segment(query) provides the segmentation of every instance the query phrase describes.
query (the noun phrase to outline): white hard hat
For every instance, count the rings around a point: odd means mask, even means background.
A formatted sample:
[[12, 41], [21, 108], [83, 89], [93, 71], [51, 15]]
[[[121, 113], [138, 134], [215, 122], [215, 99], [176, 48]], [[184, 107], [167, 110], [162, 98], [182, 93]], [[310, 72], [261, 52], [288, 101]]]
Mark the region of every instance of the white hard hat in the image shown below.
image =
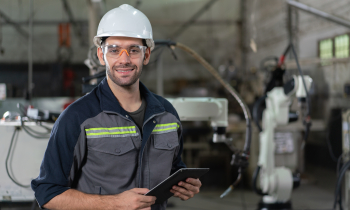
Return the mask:
[[97, 48], [101, 46], [101, 38], [104, 37], [114, 36], [129, 37], [145, 39], [148, 47], [153, 51], [154, 45], [153, 36], [152, 32], [152, 28], [149, 20], [142, 12], [127, 4], [124, 4], [107, 12], [102, 18], [99, 24], [97, 31], [97, 35], [94, 37], [93, 42]]

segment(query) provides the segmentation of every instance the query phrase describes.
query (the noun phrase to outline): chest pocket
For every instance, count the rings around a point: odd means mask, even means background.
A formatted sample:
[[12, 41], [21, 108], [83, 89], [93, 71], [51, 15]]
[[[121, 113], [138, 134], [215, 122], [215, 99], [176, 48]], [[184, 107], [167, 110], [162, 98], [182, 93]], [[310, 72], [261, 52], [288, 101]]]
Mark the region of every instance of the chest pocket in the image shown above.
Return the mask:
[[88, 141], [88, 146], [90, 150], [94, 150], [95, 151], [113, 155], [120, 156], [125, 154], [130, 151], [134, 149], [135, 147], [131, 138], [127, 137], [123, 137], [121, 138], [104, 138], [91, 140], [90, 138]]
[[176, 130], [174, 133], [174, 131], [172, 132], [162, 134], [158, 134], [154, 135], [154, 147], [155, 149], [166, 150], [172, 150], [178, 146], [179, 146], [178, 137]]
[[169, 123], [165, 124], [160, 124], [156, 125], [156, 126], [152, 132], [153, 136], [154, 143], [154, 147], [155, 149], [166, 150], [175, 150], [173, 149], [180, 145], [179, 144], [178, 139], [177, 130], [179, 126], [177, 123]]

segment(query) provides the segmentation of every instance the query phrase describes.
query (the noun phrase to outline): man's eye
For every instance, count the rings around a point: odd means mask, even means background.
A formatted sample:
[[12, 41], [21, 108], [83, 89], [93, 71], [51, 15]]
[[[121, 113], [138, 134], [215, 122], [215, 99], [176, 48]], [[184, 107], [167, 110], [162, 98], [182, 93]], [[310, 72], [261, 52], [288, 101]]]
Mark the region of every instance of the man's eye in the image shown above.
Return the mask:
[[132, 49], [131, 48], [130, 53], [139, 53], [141, 51], [138, 49]]
[[109, 52], [112, 53], [118, 53], [120, 51], [117, 49], [110, 49]]

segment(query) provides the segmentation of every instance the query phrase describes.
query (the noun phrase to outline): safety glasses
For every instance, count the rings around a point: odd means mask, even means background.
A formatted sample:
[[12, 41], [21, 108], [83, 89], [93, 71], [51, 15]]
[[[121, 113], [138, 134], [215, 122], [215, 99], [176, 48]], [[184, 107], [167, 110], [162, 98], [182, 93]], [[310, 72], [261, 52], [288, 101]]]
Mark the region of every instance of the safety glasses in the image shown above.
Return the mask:
[[101, 46], [104, 54], [108, 57], [116, 59], [120, 58], [123, 53], [124, 53], [131, 58], [138, 58], [143, 57], [144, 54], [147, 48], [147, 46], [136, 45], [132, 45], [126, 48], [121, 47], [117, 45], [103, 45]]

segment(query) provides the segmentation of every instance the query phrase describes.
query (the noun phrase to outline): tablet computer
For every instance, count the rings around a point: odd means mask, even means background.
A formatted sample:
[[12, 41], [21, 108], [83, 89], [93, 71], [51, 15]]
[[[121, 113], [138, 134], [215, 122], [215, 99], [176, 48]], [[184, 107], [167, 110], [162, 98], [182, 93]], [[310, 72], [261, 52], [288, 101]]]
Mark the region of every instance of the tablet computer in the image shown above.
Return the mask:
[[177, 171], [157, 185], [144, 195], [156, 196], [155, 197], [157, 198], [155, 202], [157, 204], [158, 204], [162, 203], [173, 195], [170, 191], [174, 185], [177, 185], [180, 181], [184, 181], [188, 178], [199, 178], [203, 175], [209, 171], [209, 168], [182, 168]]

